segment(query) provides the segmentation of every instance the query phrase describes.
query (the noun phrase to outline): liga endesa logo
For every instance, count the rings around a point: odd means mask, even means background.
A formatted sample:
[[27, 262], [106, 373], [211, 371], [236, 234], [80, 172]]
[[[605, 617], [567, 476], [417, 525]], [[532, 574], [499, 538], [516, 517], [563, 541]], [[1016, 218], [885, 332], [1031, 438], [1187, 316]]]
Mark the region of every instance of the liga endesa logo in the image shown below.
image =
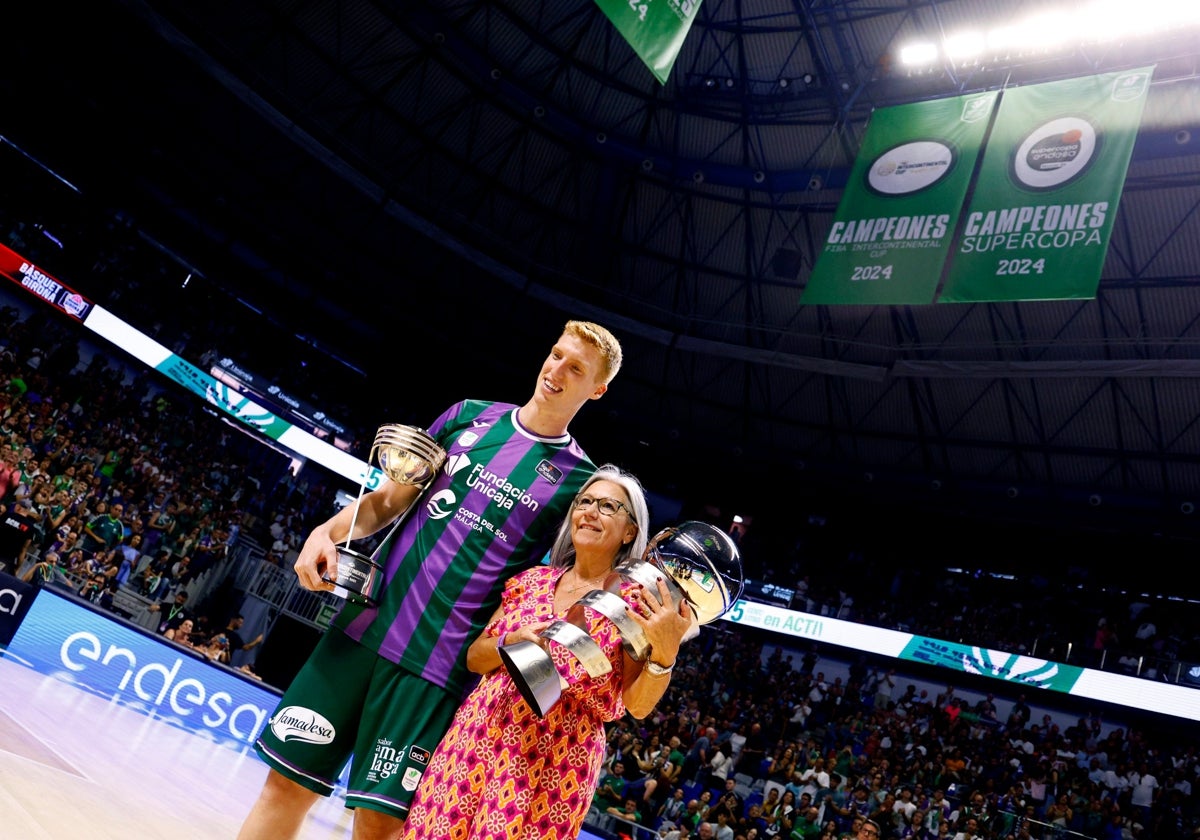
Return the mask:
[[1099, 145], [1099, 136], [1092, 122], [1080, 117], [1060, 117], [1039, 126], [1029, 133], [1015, 150], [1011, 166], [1011, 176], [1018, 186], [1033, 190], [1045, 190], [1060, 187], [1080, 177], [1096, 157]]

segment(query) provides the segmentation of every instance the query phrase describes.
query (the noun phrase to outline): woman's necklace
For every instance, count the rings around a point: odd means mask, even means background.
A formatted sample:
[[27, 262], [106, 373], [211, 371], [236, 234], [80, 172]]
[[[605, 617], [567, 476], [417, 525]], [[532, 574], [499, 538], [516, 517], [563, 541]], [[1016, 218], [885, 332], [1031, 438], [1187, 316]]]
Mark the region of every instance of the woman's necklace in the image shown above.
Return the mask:
[[576, 567], [572, 567], [571, 572], [575, 577], [577, 582], [574, 586], [567, 584], [568, 591], [573, 593], [581, 590], [585, 588], [592, 589], [596, 589], [601, 588], [609, 573], [607, 572], [603, 575], [593, 580], [588, 580], [581, 578], [575, 568]]

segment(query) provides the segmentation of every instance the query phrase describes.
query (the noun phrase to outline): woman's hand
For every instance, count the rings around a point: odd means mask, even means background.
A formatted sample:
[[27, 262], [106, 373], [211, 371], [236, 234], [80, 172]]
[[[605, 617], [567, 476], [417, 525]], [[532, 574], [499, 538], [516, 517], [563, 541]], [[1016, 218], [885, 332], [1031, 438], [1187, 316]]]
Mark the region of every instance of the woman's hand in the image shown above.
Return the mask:
[[640, 588], [635, 609], [629, 609], [631, 616], [645, 631], [650, 648], [649, 659], [664, 667], [672, 667], [676, 660], [681, 643], [693, 626], [694, 618], [691, 606], [684, 598], [677, 605], [672, 598], [667, 582], [660, 576], [657, 580], [657, 594], [644, 587]]
[[498, 646], [508, 646], [523, 641], [532, 642], [544, 647], [546, 642], [539, 634], [549, 626], [551, 622], [534, 622], [520, 626], [516, 630], [510, 631], [498, 640]]
[[[516, 644], [523, 641], [537, 644], [544, 647], [544, 641], [539, 635], [551, 622], [531, 622], [497, 636], [492, 635], [489, 629], [485, 629], [468, 649], [466, 663], [469, 670], [476, 674], [483, 675], [490, 673], [503, 665], [503, 661], [499, 653], [500, 648]], [[489, 627], [500, 620], [503, 614], [502, 605], [488, 622]]]
[[[670, 683], [670, 669], [674, 667], [682, 641], [690, 636], [698, 624], [690, 604], [683, 598], [676, 604], [667, 583], [661, 576], [656, 581], [657, 593], [645, 587], [639, 587], [633, 606], [626, 605], [626, 612], [644, 631], [650, 647], [646, 663], [635, 662], [625, 651], [625, 670], [623, 698], [626, 709], [634, 718], [643, 719], [650, 714]], [[657, 671], [650, 667], [651, 663], [658, 667]]]

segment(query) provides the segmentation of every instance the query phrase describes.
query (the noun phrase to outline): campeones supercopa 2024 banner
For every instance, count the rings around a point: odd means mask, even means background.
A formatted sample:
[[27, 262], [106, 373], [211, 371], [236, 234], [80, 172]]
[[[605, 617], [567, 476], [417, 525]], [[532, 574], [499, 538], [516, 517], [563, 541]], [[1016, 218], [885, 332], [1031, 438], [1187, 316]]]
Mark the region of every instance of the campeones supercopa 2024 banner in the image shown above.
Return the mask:
[[1005, 90], [968, 207], [939, 302], [1075, 299], [1095, 297], [1150, 82], [1153, 67]]

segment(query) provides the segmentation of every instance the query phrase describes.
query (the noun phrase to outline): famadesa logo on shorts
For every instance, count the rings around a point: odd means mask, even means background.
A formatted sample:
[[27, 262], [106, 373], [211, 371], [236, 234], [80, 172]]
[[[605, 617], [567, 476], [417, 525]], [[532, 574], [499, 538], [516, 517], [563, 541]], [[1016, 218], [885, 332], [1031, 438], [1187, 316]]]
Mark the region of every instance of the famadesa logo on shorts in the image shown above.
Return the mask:
[[335, 727], [325, 718], [311, 709], [295, 706], [288, 706], [278, 711], [269, 722], [271, 731], [281, 742], [298, 741], [316, 744], [330, 744], [336, 735]]

